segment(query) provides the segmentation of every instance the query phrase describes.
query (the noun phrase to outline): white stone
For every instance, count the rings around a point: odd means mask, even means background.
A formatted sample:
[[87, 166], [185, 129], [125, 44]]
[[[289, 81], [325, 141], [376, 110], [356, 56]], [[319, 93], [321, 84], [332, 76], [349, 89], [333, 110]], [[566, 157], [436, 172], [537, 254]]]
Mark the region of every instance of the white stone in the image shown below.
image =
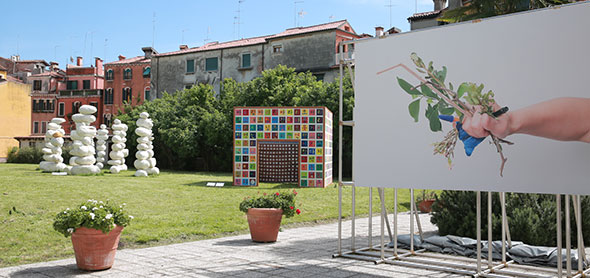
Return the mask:
[[96, 163], [96, 159], [94, 156], [90, 155], [89, 156], [77, 157], [75, 162], [79, 165], [92, 165]]
[[103, 135], [99, 134], [95, 137], [99, 140], [100, 140], [104, 141], [100, 143], [103, 144], [107, 142], [105, 141], [107, 141], [109, 137], [108, 135]]
[[97, 157], [99, 157], [103, 159], [105, 159], [102, 157], [106, 156], [106, 152], [104, 151], [98, 151], [97, 153]]
[[91, 146], [74, 146], [70, 152], [71, 155], [80, 157], [85, 156], [90, 156], [95, 154], [95, 151], [93, 147]]
[[103, 163], [99, 162], [97, 162], [96, 165], [99, 169], [103, 169], [104, 167]]
[[112, 138], [112, 141], [115, 143], [123, 143], [123, 138], [118, 135], [114, 135]]
[[[97, 157], [96, 162], [97, 160], [97, 165], [98, 167], [98, 163], [103, 163], [105, 162], [105, 158], [103, 157]], [[101, 169], [104, 167], [100, 167]]]
[[110, 168], [110, 172], [113, 174], [117, 174], [120, 173], [121, 169], [117, 166], [111, 166]]
[[84, 137], [81, 141], [83, 145], [88, 146], [94, 146], [94, 142], [92, 138], [93, 137]]
[[135, 133], [139, 136], [146, 136], [146, 137], [151, 135], [151, 130], [150, 130], [142, 127], [138, 127], [135, 131]]
[[77, 157], [76, 156], [72, 156], [69, 161], [69, 165], [71, 166], [75, 166], [77, 165], [75, 161], [76, 161]]
[[42, 151], [42, 153], [47, 155], [52, 154], [53, 154], [53, 150], [50, 148], [43, 148]]
[[117, 166], [122, 164], [121, 160], [109, 160], [107, 163], [107, 164], [115, 166]]
[[57, 147], [55, 146], [49, 142], [46, 142], [43, 146], [46, 148], [52, 148]]
[[153, 168], [148, 168], [146, 171], [147, 173], [151, 175], [155, 174], [159, 174], [160, 172], [159, 168], [157, 167], [151, 167]]
[[65, 122], [66, 122], [66, 120], [62, 118], [53, 118], [51, 121], [51, 123], [54, 123], [60, 125]]
[[47, 124], [47, 129], [53, 130], [57, 130], [61, 128], [62, 127], [58, 124], [51, 122]]
[[137, 120], [136, 123], [138, 127], [143, 127], [147, 129], [151, 129], [153, 126], [153, 125], [149, 119], [145, 119], [141, 118]]
[[150, 164], [148, 160], [135, 160], [134, 165], [135, 168], [140, 170], [144, 170], [148, 168], [149, 168]]
[[115, 151], [120, 151], [124, 149], [125, 147], [125, 145], [121, 143], [111, 144], [111, 149]]
[[75, 114], [72, 116], [72, 120], [77, 123], [84, 123], [88, 124], [96, 121], [96, 117], [93, 115]]
[[51, 144], [56, 147], [60, 147], [63, 146], [64, 142], [64, 139], [60, 137], [56, 138], [52, 138], [50, 141]]
[[83, 136], [78, 135], [77, 131], [76, 130], [72, 130], [70, 134], [71, 139], [74, 140], [78, 140], [78, 141], [83, 139]]
[[154, 156], [154, 152], [151, 148], [150, 150], [147, 150], [149, 154], [149, 157], [153, 157]]
[[137, 177], [147, 177], [148, 175], [148, 173], [144, 170], [137, 170], [134, 175]]
[[146, 151], [140, 151], [136, 152], [136, 155], [135, 155], [138, 160], [145, 160], [149, 158], [149, 153]]
[[81, 127], [77, 127], [76, 131], [79, 136], [88, 137], [92, 137], [96, 135], [96, 128], [93, 126], [79, 126]]
[[139, 116], [141, 118], [145, 119], [149, 118], [149, 113], [147, 112], [141, 112]]
[[106, 145], [106, 140], [104, 140], [98, 139], [96, 143], [97, 144], [97, 148], [100, 146]]
[[121, 124], [121, 121], [119, 119], [115, 119], [114, 122], [115, 125]]
[[128, 170], [128, 168], [126, 164], [123, 164], [118, 167], [120, 167], [122, 171], [124, 171]]
[[138, 150], [143, 151], [149, 150], [149, 145], [147, 144], [138, 144], [137, 147]]
[[136, 140], [137, 143], [140, 144], [147, 144], [149, 142], [149, 138], [145, 137], [138, 137]]
[[71, 168], [70, 172], [72, 175], [89, 174], [96, 174], [100, 173], [100, 169], [97, 166], [93, 165], [76, 165]]
[[62, 159], [61, 155], [51, 154], [49, 155], [44, 155], [43, 157], [44, 161], [56, 163], [60, 163], [63, 162], [63, 157]]
[[114, 151], [114, 150], [109, 153], [109, 157], [114, 160], [119, 160], [124, 158], [124, 153], [121, 151]]
[[129, 154], [129, 150], [127, 149], [123, 149], [122, 152], [124, 153], [124, 157], [127, 157]]
[[89, 105], [83, 105], [79, 108], [79, 112], [82, 114], [89, 115], [93, 114], [97, 112], [97, 108], [93, 106]]
[[156, 167], [156, 163], [157, 163], [155, 158], [151, 157], [149, 160], [150, 164], [150, 168], [152, 168]]

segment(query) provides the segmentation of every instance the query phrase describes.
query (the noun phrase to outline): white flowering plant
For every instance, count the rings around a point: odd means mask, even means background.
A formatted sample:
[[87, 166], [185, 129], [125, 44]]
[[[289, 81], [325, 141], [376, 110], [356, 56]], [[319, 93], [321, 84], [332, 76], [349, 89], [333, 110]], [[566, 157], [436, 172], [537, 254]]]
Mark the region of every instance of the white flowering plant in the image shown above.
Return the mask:
[[53, 229], [67, 237], [69, 237], [77, 228], [84, 227], [99, 230], [106, 234], [117, 226], [126, 227], [134, 217], [127, 214], [124, 208], [125, 204], [119, 205], [108, 200], [106, 202], [94, 200], [91, 199], [72, 209], [69, 208], [57, 214], [54, 220]]

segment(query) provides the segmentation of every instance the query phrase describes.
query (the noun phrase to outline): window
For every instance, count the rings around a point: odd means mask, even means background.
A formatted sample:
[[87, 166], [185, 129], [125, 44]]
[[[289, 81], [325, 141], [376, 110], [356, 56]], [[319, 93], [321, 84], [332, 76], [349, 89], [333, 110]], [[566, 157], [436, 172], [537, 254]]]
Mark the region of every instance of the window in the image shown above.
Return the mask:
[[194, 73], [195, 71], [194, 64], [194, 60], [190, 59], [192, 60], [187, 60], [186, 63], [186, 73]]
[[126, 102], [130, 104], [132, 99], [132, 97], [131, 88], [127, 87], [128, 88], [124, 88], [122, 92], [122, 102]]
[[78, 101], [73, 103], [72, 104], [72, 114], [75, 114], [79, 113], [79, 108], [81, 107], [81, 103]]
[[112, 69], [108, 69], [106, 73], [106, 77], [105, 75], [106, 80], [111, 81], [109, 80], [113, 80], [114, 76], [114, 73]]
[[145, 69], [144, 67], [143, 76], [145, 78], [149, 78], [151, 74], [151, 67], [146, 67]]
[[42, 81], [40, 80], [34, 80], [33, 83], [33, 90], [34, 90], [38, 91], [42, 89]]
[[78, 81], [67, 81], [67, 90], [77, 90], [78, 88]]
[[38, 122], [34, 122], [33, 127], [33, 133], [39, 133], [39, 124]]
[[278, 44], [280, 45], [273, 45], [273, 53], [279, 53], [283, 52], [282, 45]]
[[41, 122], [41, 133], [46, 133], [46, 122]]
[[132, 70], [129, 68], [128, 68], [124, 70], [123, 74], [123, 78], [126, 79], [132, 79]]
[[38, 101], [34, 100], [32, 102], [32, 108], [33, 112], [37, 112], [37, 102]]
[[150, 100], [150, 94], [151, 90], [150, 87], [146, 87], [144, 91], [144, 100], [146, 101]]
[[218, 69], [218, 58], [216, 57], [212, 58], [206, 58], [205, 63], [205, 70], [208, 71], [217, 71]]
[[85, 90], [90, 89], [90, 80], [83, 80], [83, 89]]
[[251, 66], [251, 54], [249, 53], [245, 53], [247, 54], [242, 54], [241, 64], [241, 68], [250, 68]]
[[113, 90], [112, 88], [108, 88], [104, 91], [103, 100], [104, 104], [113, 104]]
[[57, 105], [59, 105], [58, 116], [64, 116], [65, 114], [65, 103], [61, 102]]

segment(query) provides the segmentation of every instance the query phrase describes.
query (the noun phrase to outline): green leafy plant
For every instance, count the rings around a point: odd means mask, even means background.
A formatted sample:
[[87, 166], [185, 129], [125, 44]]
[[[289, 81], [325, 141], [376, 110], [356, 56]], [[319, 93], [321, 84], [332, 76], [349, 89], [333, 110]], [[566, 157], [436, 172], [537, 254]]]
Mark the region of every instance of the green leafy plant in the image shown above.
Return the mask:
[[[462, 121], [465, 114], [470, 116], [474, 113], [487, 114], [495, 118], [493, 114], [494, 110], [494, 93], [490, 90], [484, 93], [484, 85], [468, 82], [461, 83], [455, 92], [454, 87], [449, 81], [448, 86], [445, 83], [447, 68], [444, 66], [438, 70], [434, 68], [432, 60], [426, 65], [423, 61], [415, 52], [410, 55], [417, 71], [425, 76], [423, 77], [403, 64], [396, 65], [390, 69], [400, 66], [409, 72], [421, 82], [414, 86], [402, 78], [397, 78], [399, 86], [412, 97], [412, 102], [408, 105], [409, 115], [418, 123], [421, 102], [425, 102], [427, 106], [425, 112], [425, 116], [429, 122], [430, 130], [434, 132], [442, 131], [442, 125], [438, 115], [452, 115], [457, 117]], [[454, 156], [454, 149], [460, 133], [454, 127], [445, 136], [442, 141], [434, 143], [434, 153], [445, 156], [450, 166], [452, 165], [452, 159]], [[491, 134], [491, 138], [501, 159], [500, 174], [501, 177], [506, 159], [503, 154], [501, 143], [513, 144], [510, 142], [499, 138]], [[475, 106], [481, 107], [481, 111], [476, 113]]]
[[100, 230], [105, 234], [109, 232], [116, 226], [127, 226], [133, 218], [133, 216], [127, 214], [124, 208], [125, 204], [119, 205], [107, 200], [106, 202], [94, 200], [89, 200], [81, 204], [76, 208], [72, 209], [68, 208], [63, 211], [58, 213], [55, 217], [53, 225], [53, 229], [67, 237], [69, 237], [77, 228], [84, 227]]
[[278, 192], [271, 194], [263, 193], [263, 196], [253, 197], [247, 197], [240, 203], [239, 207], [240, 211], [247, 213], [248, 209], [253, 208], [275, 208], [283, 210], [283, 215], [288, 218], [301, 213], [301, 210], [295, 207], [295, 198], [297, 193], [294, 189], [292, 192], [282, 193]]

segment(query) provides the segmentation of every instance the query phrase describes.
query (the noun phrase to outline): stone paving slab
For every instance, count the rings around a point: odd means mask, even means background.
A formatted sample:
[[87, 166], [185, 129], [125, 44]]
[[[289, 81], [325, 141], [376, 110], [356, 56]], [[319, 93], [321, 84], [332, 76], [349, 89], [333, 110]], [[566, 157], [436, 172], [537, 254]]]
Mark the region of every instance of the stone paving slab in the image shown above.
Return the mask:
[[[404, 267], [342, 258], [331, 258], [337, 250], [337, 241], [338, 223], [333, 223], [307, 227], [287, 229], [280, 233], [277, 243], [255, 243], [250, 240], [250, 234], [140, 249], [126, 249], [118, 250], [114, 266], [109, 270], [90, 272], [77, 270], [74, 258], [5, 268], [0, 269], [0, 278], [17, 277], [181, 277], [284, 277], [397, 277], [465, 277], [460, 275]], [[369, 218], [356, 219], [356, 240], [355, 245], [359, 248], [368, 246], [369, 240], [368, 234]], [[345, 221], [342, 226], [343, 240], [343, 250], [350, 250], [351, 221]], [[409, 214], [399, 214], [398, 219], [398, 230], [400, 234], [409, 233]], [[377, 245], [380, 240], [380, 217], [374, 217], [372, 223], [373, 230], [372, 243]], [[430, 223], [430, 215], [420, 214], [421, 223], [425, 232], [433, 233], [437, 228]]]

